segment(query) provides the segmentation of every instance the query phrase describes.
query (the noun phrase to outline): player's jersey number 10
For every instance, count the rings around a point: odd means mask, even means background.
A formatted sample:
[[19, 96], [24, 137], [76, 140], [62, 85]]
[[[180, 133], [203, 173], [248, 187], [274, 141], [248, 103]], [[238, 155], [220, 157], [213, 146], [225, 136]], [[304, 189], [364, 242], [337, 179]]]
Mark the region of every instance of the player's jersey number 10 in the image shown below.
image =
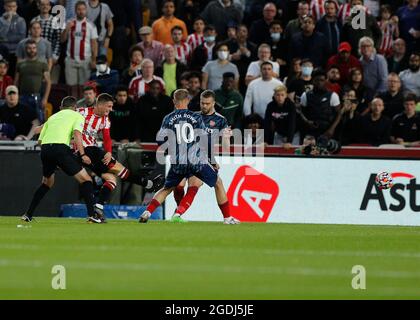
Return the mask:
[[184, 123], [180, 124], [176, 124], [174, 125], [175, 127], [177, 139], [177, 143], [179, 144], [186, 143], [188, 144], [193, 142], [195, 138], [194, 130], [192, 124], [188, 123]]

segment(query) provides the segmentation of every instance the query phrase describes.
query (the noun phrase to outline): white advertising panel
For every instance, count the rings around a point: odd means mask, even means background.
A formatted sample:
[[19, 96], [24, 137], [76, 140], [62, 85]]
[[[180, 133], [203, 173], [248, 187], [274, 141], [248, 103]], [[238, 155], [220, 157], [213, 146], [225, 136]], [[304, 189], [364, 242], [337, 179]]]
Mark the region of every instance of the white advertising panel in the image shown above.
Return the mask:
[[[217, 160], [222, 165], [219, 174], [223, 181], [228, 194], [232, 215], [242, 221], [257, 222], [335, 224], [392, 225], [420, 226], [420, 183], [416, 179], [416, 175], [420, 175], [420, 161], [412, 160], [309, 158], [276, 158], [222, 157]], [[185, 220], [196, 221], [222, 221], [222, 216], [216, 201], [214, 190], [205, 185], [199, 191], [191, 207], [184, 215]], [[394, 186], [389, 190], [379, 190], [375, 184], [376, 174], [383, 171], [391, 173], [394, 179]], [[166, 202], [166, 219], [170, 218], [176, 207], [172, 194]]]

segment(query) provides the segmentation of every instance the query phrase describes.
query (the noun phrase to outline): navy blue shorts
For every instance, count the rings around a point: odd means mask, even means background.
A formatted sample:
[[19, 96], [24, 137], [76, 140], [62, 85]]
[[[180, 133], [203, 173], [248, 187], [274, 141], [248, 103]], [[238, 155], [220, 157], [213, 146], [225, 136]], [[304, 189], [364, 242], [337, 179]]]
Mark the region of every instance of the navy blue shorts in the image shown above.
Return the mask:
[[218, 175], [215, 169], [209, 164], [202, 166], [200, 170], [196, 170], [192, 169], [185, 173], [180, 174], [173, 171], [173, 167], [170, 168], [166, 178], [165, 184], [165, 188], [170, 188], [178, 186], [181, 181], [185, 178], [188, 178], [194, 176], [198, 178], [210, 187], [214, 187], [217, 181]]

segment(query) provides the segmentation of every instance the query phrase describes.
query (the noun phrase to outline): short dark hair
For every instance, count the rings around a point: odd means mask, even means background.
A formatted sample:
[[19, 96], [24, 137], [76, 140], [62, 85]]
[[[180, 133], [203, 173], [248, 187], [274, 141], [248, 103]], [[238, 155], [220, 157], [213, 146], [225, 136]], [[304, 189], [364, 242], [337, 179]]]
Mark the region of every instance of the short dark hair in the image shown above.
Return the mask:
[[215, 92], [211, 90], [206, 90], [202, 92], [200, 96], [200, 99], [205, 98], [213, 98], [214, 101], [216, 98]]
[[83, 92], [87, 91], [91, 91], [92, 90], [96, 92], [96, 90], [93, 86], [89, 85], [85, 85], [83, 88]]
[[118, 85], [115, 90], [116, 94], [119, 92], [127, 92], [128, 94], [128, 87], [125, 85]]
[[223, 75], [223, 79], [230, 78], [235, 78], [235, 74], [232, 72], [225, 72]]
[[246, 128], [249, 124], [256, 123], [257, 123], [262, 127], [264, 122], [263, 118], [258, 114], [254, 113], [252, 113], [244, 118], [244, 128]]
[[274, 25], [280, 25], [283, 29], [283, 23], [279, 20], [274, 20], [270, 23], [269, 28], [270, 28]]
[[173, 6], [176, 6], [175, 0], [166, 0], [162, 1], [162, 3], [161, 7], [163, 10], [164, 5], [169, 2], [171, 2], [175, 5]]
[[193, 21], [193, 24], [198, 21], [203, 21], [205, 25], [206, 23], [205, 19], [200, 16], [196, 17]]
[[98, 103], [114, 102], [114, 98], [109, 94], [107, 93], [103, 93], [99, 95], [98, 96], [96, 100], [97, 103], [100, 104]]
[[131, 58], [134, 52], [138, 51], [141, 52], [143, 57], [144, 57], [144, 53], [143, 49], [139, 46], [137, 45], [132, 46], [129, 50], [129, 57]]
[[75, 5], [75, 9], [76, 9], [81, 5], [85, 5], [83, 6], [87, 7], [87, 5], [85, 1], [80, 0], [76, 2]]
[[61, 102], [60, 109], [65, 109], [74, 108], [77, 104], [77, 99], [75, 97], [71, 96], [66, 96], [68, 97], [63, 98]]
[[274, 69], [273, 63], [269, 61], [266, 61], [262, 63], [260, 67], [261, 71], [263, 67], [263, 66], [268, 65], [269, 65]]
[[317, 77], [322, 76], [326, 78], [327, 78], [327, 74], [324, 69], [320, 68], [315, 69], [312, 73], [312, 78], [316, 78]]
[[192, 79], [193, 78], [198, 78], [200, 81], [201, 83], [202, 79], [201, 73], [200, 73], [196, 71], [191, 71], [193, 72], [189, 72], [188, 76], [188, 80]]
[[206, 25], [203, 31], [205, 33], [208, 31], [216, 31], [216, 28], [212, 25], [208, 24], [210, 25]]
[[339, 66], [335, 64], [331, 64], [333, 65], [329, 66], [327, 71], [330, 71], [332, 69], [336, 69], [340, 70]]
[[404, 104], [405, 102], [409, 102], [414, 101], [416, 104], [418, 101], [418, 96], [417, 98], [416, 94], [409, 92], [411, 93], [407, 93], [404, 98], [403, 100]]
[[42, 28], [41, 22], [38, 20], [34, 20], [30, 22], [29, 29], [30, 29], [34, 26], [32, 25], [39, 24], [41, 27]]
[[29, 39], [25, 41], [25, 47], [29, 46], [27, 45], [31, 45], [35, 44], [36, 45], [37, 44], [35, 40], [31, 39]]
[[180, 26], [176, 25], [171, 29], [171, 33], [172, 35], [173, 31], [178, 30], [182, 32], [183, 32], [183, 30]]

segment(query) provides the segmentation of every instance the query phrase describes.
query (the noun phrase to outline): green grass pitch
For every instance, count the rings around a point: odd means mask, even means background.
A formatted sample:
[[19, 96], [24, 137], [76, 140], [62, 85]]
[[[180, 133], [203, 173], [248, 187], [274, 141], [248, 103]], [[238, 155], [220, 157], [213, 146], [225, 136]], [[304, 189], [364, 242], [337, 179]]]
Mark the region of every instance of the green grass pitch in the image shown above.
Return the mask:
[[[200, 223], [172, 224], [168, 222], [150, 222], [142, 226], [135, 221], [111, 221], [106, 225], [90, 225], [79, 219], [62, 219], [40, 218], [26, 228], [17, 228], [21, 223], [17, 217], [0, 217], [0, 299], [325, 299], [367, 299], [420, 298], [420, 228], [407, 227], [267, 224], [224, 225], [220, 223]], [[66, 290], [53, 290], [51, 284], [53, 276], [51, 272], [54, 265], [63, 265], [66, 269]], [[351, 285], [353, 276], [352, 267], [356, 265], [363, 265], [366, 270], [366, 290], [354, 290]]]

